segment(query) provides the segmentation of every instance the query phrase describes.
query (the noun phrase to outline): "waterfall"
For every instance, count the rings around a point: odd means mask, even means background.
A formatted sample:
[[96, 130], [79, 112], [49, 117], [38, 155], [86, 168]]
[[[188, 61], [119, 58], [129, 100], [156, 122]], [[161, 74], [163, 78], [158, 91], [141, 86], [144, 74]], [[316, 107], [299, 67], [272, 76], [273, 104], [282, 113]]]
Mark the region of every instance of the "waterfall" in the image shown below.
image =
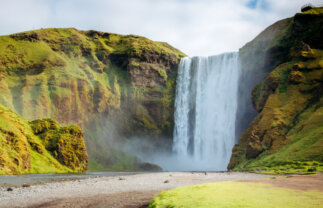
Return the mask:
[[181, 170], [195, 170], [222, 171], [227, 169], [227, 165], [230, 159], [232, 148], [235, 142], [235, 123], [237, 107], [237, 97], [239, 72], [238, 53], [227, 53], [215, 56], [184, 58], [180, 61], [178, 72], [175, 105], [175, 112], [174, 116], [175, 122], [174, 130], [173, 149], [177, 156], [183, 160], [183, 164], [188, 164]]

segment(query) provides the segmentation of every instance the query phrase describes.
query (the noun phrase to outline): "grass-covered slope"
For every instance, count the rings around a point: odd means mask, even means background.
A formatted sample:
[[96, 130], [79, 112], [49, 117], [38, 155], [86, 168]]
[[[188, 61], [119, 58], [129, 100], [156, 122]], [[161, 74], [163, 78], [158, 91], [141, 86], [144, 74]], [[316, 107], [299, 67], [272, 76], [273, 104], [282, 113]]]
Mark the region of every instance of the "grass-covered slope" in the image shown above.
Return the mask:
[[309, 207], [307, 208], [321, 207], [322, 199], [322, 192], [316, 191], [303, 191], [284, 188], [278, 188], [264, 183], [238, 182], [223, 182], [219, 183], [211, 183], [207, 184], [183, 187], [178, 188], [168, 191], [163, 192], [155, 197], [150, 203], [149, 208], [212, 208], [222, 208], [241, 207], [256, 208], [261, 207], [265, 208], [280, 207], [288, 208], [301, 207]]
[[[316, 8], [303, 13], [296, 14], [294, 18], [286, 20], [286, 27], [280, 28], [278, 32], [268, 44], [264, 51], [265, 57], [261, 57], [256, 61], [260, 62], [260, 72], [265, 65], [270, 72], [264, 81], [253, 87], [252, 96], [253, 105], [259, 113], [240, 138], [239, 144], [234, 147], [230, 163], [228, 168], [235, 170], [254, 170], [278, 173], [289, 172], [301, 172], [323, 170], [323, 47], [323, 28], [323, 8]], [[250, 44], [242, 48], [242, 52], [259, 50], [258, 46], [250, 47]], [[261, 37], [257, 37], [252, 43], [261, 42]]]
[[53, 118], [64, 124], [76, 123], [84, 129], [86, 142], [89, 152], [91, 168], [108, 167], [115, 169], [124, 169], [131, 166], [134, 161], [130, 156], [112, 148], [105, 140], [116, 140], [149, 134], [152, 138], [167, 137], [171, 135], [173, 120], [173, 105], [177, 64], [184, 54], [166, 43], [152, 41], [143, 37], [132, 35], [122, 35], [91, 31], [81, 31], [71, 28], [65, 29], [44, 29], [26, 32], [0, 37], [0, 103], [12, 109], [25, 118], [32, 119], [47, 117]]
[[80, 128], [76, 126], [60, 127], [57, 122], [51, 119], [45, 119], [29, 122], [21, 117], [11, 110], [1, 105], [0, 106], [0, 174], [15, 174], [38, 173], [52, 173], [87, 171], [87, 155], [82, 132]]

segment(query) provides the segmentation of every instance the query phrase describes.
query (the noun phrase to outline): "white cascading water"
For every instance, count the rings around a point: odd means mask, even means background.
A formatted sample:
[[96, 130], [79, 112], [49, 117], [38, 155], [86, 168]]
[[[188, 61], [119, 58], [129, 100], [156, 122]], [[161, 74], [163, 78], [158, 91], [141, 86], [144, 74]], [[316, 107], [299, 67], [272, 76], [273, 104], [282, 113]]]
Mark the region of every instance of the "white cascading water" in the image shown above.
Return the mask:
[[227, 170], [227, 165], [231, 155], [232, 148], [235, 142], [235, 123], [237, 107], [237, 99], [239, 68], [238, 53], [226, 53], [217, 56], [185, 58], [181, 59], [178, 72], [175, 106], [175, 121], [173, 145], [173, 150], [179, 159], [179, 164], [178, 168], [182, 170], [221, 171]]

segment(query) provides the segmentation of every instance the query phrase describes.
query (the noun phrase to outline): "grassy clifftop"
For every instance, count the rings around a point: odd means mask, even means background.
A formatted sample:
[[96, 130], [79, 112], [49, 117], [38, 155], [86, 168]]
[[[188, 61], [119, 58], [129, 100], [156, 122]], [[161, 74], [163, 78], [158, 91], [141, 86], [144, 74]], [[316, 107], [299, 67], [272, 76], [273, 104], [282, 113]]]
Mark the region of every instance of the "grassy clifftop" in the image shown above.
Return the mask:
[[87, 170], [87, 166], [88, 160], [82, 132], [80, 128], [76, 126], [60, 127], [57, 122], [51, 119], [47, 119], [37, 120], [30, 122], [22, 118], [11, 110], [1, 105], [0, 106], [0, 174], [23, 174], [30, 173], [75, 172], [83, 171]]
[[24, 118], [33, 119], [48, 117], [56, 119], [59, 123], [68, 124], [74, 123], [81, 126], [85, 131], [85, 137], [90, 159], [90, 168], [109, 167], [115, 169], [131, 168], [135, 160], [130, 156], [112, 148], [108, 141], [115, 140], [122, 141], [132, 137], [148, 135], [152, 138], [170, 137], [173, 123], [173, 105], [177, 64], [185, 54], [165, 43], [152, 41], [146, 38], [133, 35], [122, 35], [92, 31], [80, 31], [73, 28], [64, 29], [44, 29], [26, 32], [0, 37], [0, 104], [12, 109]]
[[[243, 59], [250, 61], [245, 64], [260, 74], [268, 74], [264, 81], [257, 84], [252, 90], [252, 101], [255, 108], [259, 113], [252, 122], [249, 127], [240, 138], [239, 144], [234, 147], [229, 169], [265, 171], [273, 173], [290, 172], [301, 172], [322, 170], [323, 153], [323, 47], [321, 38], [323, 34], [322, 26], [323, 22], [323, 8], [316, 8], [303, 13], [296, 14], [293, 18], [284, 20], [273, 25], [254, 40], [241, 49]], [[256, 52], [258, 50], [263, 50], [260, 56], [248, 57], [250, 51]], [[258, 43], [263, 43], [266, 34], [272, 38], [263, 46]]]

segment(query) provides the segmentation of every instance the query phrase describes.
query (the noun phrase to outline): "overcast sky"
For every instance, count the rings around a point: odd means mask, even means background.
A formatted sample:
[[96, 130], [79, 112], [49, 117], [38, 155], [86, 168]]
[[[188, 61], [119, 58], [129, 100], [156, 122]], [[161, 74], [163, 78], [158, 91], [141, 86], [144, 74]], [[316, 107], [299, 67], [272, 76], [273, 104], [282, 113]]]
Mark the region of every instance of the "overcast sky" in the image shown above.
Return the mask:
[[322, 4], [323, 0], [0, 0], [0, 35], [4, 35], [29, 30], [52, 27], [72, 27], [83, 30], [92, 29], [107, 32], [141, 35], [153, 40], [167, 42], [191, 56], [198, 55], [212, 55], [225, 52], [236, 51], [267, 27], [276, 21], [291, 16], [300, 11], [300, 7], [305, 3]]

